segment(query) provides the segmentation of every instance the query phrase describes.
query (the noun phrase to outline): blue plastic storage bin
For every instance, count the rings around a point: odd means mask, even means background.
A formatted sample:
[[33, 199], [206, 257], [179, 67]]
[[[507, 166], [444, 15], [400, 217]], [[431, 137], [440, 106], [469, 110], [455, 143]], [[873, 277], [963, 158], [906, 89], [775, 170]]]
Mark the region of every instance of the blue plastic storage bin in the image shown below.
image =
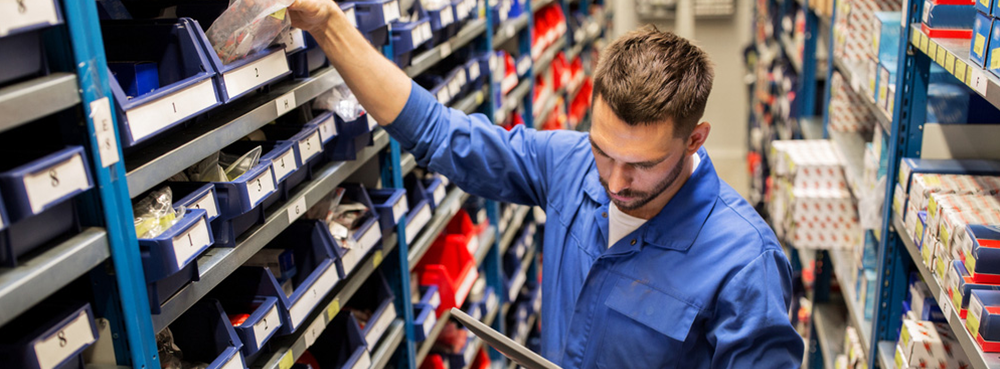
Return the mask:
[[154, 314], [160, 313], [160, 305], [189, 282], [198, 280], [200, 276], [197, 263], [198, 256], [213, 244], [214, 240], [206, 211], [202, 209], [188, 209], [178, 221], [166, 231], [153, 238], [139, 238], [138, 241], [151, 309]]
[[219, 217], [219, 206], [214, 187], [212, 184], [200, 183], [178, 182], [167, 182], [166, 185], [170, 187], [175, 198], [174, 205], [175, 208], [183, 207], [190, 209], [205, 209], [207, 220], [211, 222]]
[[384, 27], [399, 19], [401, 14], [399, 4], [397, 0], [367, 0], [363, 1], [349, 1], [353, 4], [357, 22], [357, 28], [363, 33], [368, 33]]
[[416, 175], [412, 173], [406, 177], [404, 182], [406, 190], [408, 206], [410, 210], [407, 214], [406, 231], [406, 243], [410, 245], [420, 232], [429, 222], [433, 215], [433, 211], [431, 207], [431, 200], [421, 181], [417, 179]]
[[[509, 257], [505, 257], [504, 264], [503, 282], [505, 291], [507, 291], [506, 302], [514, 302], [519, 294], [526, 281], [526, 276], [519, 259], [515, 260]], [[511, 255], [509, 250], [507, 256]]]
[[383, 233], [391, 233], [402, 217], [409, 212], [410, 208], [408, 203], [405, 189], [382, 188], [380, 189], [369, 189], [368, 194], [379, 215], [379, 222], [382, 229]]
[[[216, 74], [210, 65], [208, 56], [198, 40], [198, 30], [190, 26], [190, 22], [176, 19], [162, 20], [144, 20], [102, 21], [101, 25], [110, 74], [116, 77], [110, 79], [111, 90], [114, 97], [116, 114], [124, 147], [130, 147], [153, 137], [191, 118], [220, 105], [221, 101], [213, 78]], [[141, 91], [128, 87], [136, 85], [136, 76], [121, 69], [129, 70], [138, 60], [154, 66], [153, 71], [158, 77], [158, 83]]]
[[447, 195], [447, 185], [444, 181], [444, 177], [435, 173], [431, 178], [426, 178], [422, 180], [423, 185], [425, 189], [425, 193], [430, 201], [431, 208], [436, 211]]
[[428, 285], [426, 286], [419, 286], [419, 289], [421, 298], [419, 302], [421, 304], [429, 305], [436, 310], [440, 306], [441, 302], [441, 298], [438, 286], [434, 285]]
[[[212, 47], [204, 32], [225, 8], [228, 2], [206, 1], [203, 7], [188, 9], [189, 6], [178, 6], [178, 15], [185, 16], [190, 16], [195, 19], [183, 19], [190, 23], [199, 39], [212, 68], [216, 75], [213, 79], [219, 92], [219, 96], [223, 103], [228, 103], [261, 87], [291, 74], [284, 50], [281, 45], [275, 45], [228, 64], [224, 64]], [[222, 7], [218, 8], [219, 3]]]
[[280, 296], [281, 292], [270, 273], [262, 267], [241, 267], [214, 289], [210, 296], [218, 300], [227, 314], [231, 318], [243, 314], [249, 315], [238, 325], [234, 325], [234, 329], [243, 343], [242, 352], [248, 362], [253, 362], [260, 352], [267, 351], [269, 340], [279, 332], [283, 324]]
[[430, 334], [437, 322], [436, 307], [426, 304], [420, 303], [413, 305], [414, 311], [414, 329], [415, 333], [414, 338], [416, 342], [424, 341]]
[[510, 314], [507, 320], [508, 336], [516, 341], [525, 339], [530, 331], [530, 326], [528, 326], [528, 319], [530, 315], [530, 310], [526, 304], [522, 303], [519, 303], [512, 305]]
[[[293, 330], [285, 328], [288, 323], [287, 308], [287, 298], [271, 271], [266, 267], [244, 265], [236, 270], [211, 292], [210, 297], [218, 299], [229, 314], [249, 313], [250, 317], [238, 327], [234, 327], [244, 344], [242, 351], [249, 362], [260, 352], [267, 350], [269, 338], [291, 333]], [[274, 302], [274, 308], [270, 307], [270, 301]]]
[[256, 224], [262, 224], [265, 219], [265, 207], [261, 206], [265, 200], [277, 192], [278, 188], [271, 162], [262, 160], [259, 164], [234, 180], [226, 182], [213, 182], [215, 189], [220, 209], [220, 217], [211, 223], [217, 247], [235, 247], [237, 238]]
[[313, 346], [321, 349], [310, 351], [323, 369], [338, 369], [367, 368], [371, 366], [371, 358], [358, 324], [352, 315], [341, 313], [331, 321], [323, 332], [317, 339]]
[[480, 91], [486, 82], [489, 69], [488, 64], [489, 57], [488, 53], [481, 53], [473, 56], [465, 65], [466, 70], [468, 77], [469, 91]]
[[83, 351], [97, 340], [98, 332], [94, 320], [94, 315], [88, 303], [69, 303], [65, 304], [43, 303], [33, 307], [5, 325], [0, 330], [0, 360], [4, 367], [26, 369], [56, 368], [61, 369], [80, 369], [84, 367]]
[[398, 316], [394, 302], [395, 297], [385, 279], [380, 272], [376, 272], [365, 281], [359, 290], [365, 292], [355, 294], [345, 306], [345, 310], [349, 312], [356, 311], [371, 311], [370, 316], [362, 329], [362, 333], [369, 349], [373, 351], [384, 334], [391, 324]]
[[372, 141], [371, 129], [375, 128], [370, 125], [368, 115], [364, 114], [358, 118], [350, 121], [344, 121], [338, 114], [333, 114], [337, 129], [337, 134], [334, 138], [332, 147], [327, 143], [325, 152], [327, 159], [333, 161], [344, 161], [355, 160], [357, 157], [357, 153], [364, 149], [367, 144]]
[[292, 51], [286, 50], [289, 65], [295, 78], [308, 78], [310, 73], [321, 68], [329, 65], [328, 61], [324, 52], [313, 37], [308, 32], [300, 31], [302, 34], [303, 48]]
[[91, 188], [93, 184], [87, 159], [82, 147], [72, 146], [55, 152], [39, 152], [17, 151], [5, 153], [7, 159], [0, 169], [0, 191], [3, 197], [4, 225], [0, 227], [0, 266], [15, 267], [17, 258], [62, 235], [79, 231], [79, 220], [76, 208], [75, 196]]
[[417, 49], [426, 44], [433, 38], [429, 17], [422, 17], [417, 20], [412, 22], [404, 22], [398, 21], [394, 22], [391, 31], [391, 35], [393, 43], [394, 61], [397, 65], [403, 68], [410, 65], [412, 57]]
[[[314, 119], [306, 124], [307, 127], [315, 127], [319, 133], [325, 152], [331, 150], [335, 139], [338, 135], [338, 128], [336, 119], [334, 119], [334, 113], [330, 111], [323, 111], [315, 115]], [[324, 159], [325, 161], [328, 155], [324, 155]]]
[[218, 301], [213, 299], [205, 299], [193, 306], [169, 326], [174, 339], [174, 343], [181, 349], [184, 361], [209, 363], [207, 369], [224, 369], [247, 368], [246, 363], [241, 352], [243, 344]]
[[345, 275], [350, 274], [358, 263], [372, 250], [382, 249], [383, 231], [379, 224], [379, 211], [374, 205], [367, 191], [363, 186], [356, 184], [346, 184], [342, 187], [346, 190], [342, 203], [352, 201], [362, 204], [368, 208], [369, 212], [357, 221], [357, 229], [352, 229], [349, 238], [354, 244], [351, 248], [343, 248], [340, 252], [343, 263]]
[[[300, 220], [293, 223], [265, 247], [293, 250], [296, 273], [290, 280], [292, 292], [285, 297], [287, 293], [281, 293], [284, 319], [282, 334], [287, 334], [296, 331], [324, 297], [345, 275], [337, 249], [333, 247], [333, 238], [324, 222], [315, 220]], [[276, 278], [271, 274], [274, 284], [280, 286]]]

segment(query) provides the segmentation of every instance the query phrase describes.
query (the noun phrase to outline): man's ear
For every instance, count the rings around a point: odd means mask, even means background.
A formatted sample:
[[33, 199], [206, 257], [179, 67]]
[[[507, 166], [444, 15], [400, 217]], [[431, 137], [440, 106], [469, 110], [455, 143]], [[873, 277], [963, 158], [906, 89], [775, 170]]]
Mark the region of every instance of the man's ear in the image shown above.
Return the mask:
[[696, 126], [690, 135], [688, 136], [686, 144], [686, 151], [687, 155], [691, 155], [697, 152], [703, 145], [707, 139], [711, 130], [711, 125], [707, 122], [702, 122]]

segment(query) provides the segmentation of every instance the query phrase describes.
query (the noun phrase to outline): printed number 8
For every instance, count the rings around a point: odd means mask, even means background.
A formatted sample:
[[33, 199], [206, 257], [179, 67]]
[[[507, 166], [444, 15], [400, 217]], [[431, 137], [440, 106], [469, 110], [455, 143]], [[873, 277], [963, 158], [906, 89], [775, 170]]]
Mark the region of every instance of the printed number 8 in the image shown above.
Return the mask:
[[54, 168], [49, 171], [49, 176], [51, 180], [51, 185], [52, 187], [56, 187], [59, 185], [60, 181], [59, 181], [57, 172]]
[[22, 14], [26, 13], [27, 10], [24, 0], [17, 0], [18, 6], [18, 12]]

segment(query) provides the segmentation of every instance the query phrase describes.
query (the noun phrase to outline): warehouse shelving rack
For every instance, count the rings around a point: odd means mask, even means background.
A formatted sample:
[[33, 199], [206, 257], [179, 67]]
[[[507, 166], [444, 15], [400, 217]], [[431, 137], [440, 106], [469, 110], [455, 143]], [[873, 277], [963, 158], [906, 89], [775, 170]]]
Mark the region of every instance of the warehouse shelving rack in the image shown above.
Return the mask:
[[[929, 69], [933, 62], [938, 64], [996, 107], [1000, 108], [1000, 79], [969, 61], [969, 40], [931, 39], [921, 31], [920, 25], [924, 2], [917, 0], [903, 0], [903, 16], [893, 111], [886, 111], [878, 107], [870, 97], [862, 100], [869, 105], [877, 120], [876, 129], [880, 129], [888, 144], [888, 165], [882, 210], [882, 226], [874, 232], [878, 241], [877, 282], [878, 289], [872, 320], [865, 320], [859, 303], [853, 295], [852, 283], [844, 277], [850, 275], [848, 253], [844, 251], [816, 251], [817, 268], [816, 295], [826, 298], [830, 283], [820, 280], [835, 275], [844, 287], [848, 323], [859, 330], [869, 367], [894, 368], [893, 356], [910, 272], [917, 271], [927, 283], [939, 305], [950, 312], [945, 318], [972, 362], [972, 368], [1000, 368], [1000, 355], [983, 353], [967, 331], [948, 299], [941, 296], [941, 281], [923, 265], [918, 248], [907, 235], [898, 214], [894, 214], [891, 204], [902, 158], [1000, 158], [994, 142], [989, 142], [1000, 130], [997, 125], [945, 125], [926, 123], [925, 117]], [[838, 351], [826, 348], [843, 340], [827, 327], [844, 315], [841, 309], [831, 309], [828, 301], [815, 301], [808, 365], [813, 368], [829, 367], [833, 359], [827, 356]], [[800, 137], [815, 139], [827, 137], [832, 140], [847, 157], [845, 171], [855, 195], [859, 191], [851, 176], [861, 172], [862, 162], [855, 159], [862, 155], [864, 139], [857, 135], [832, 132], [828, 131], [829, 112], [824, 109], [822, 136], [803, 128]], [[830, 62], [826, 80], [831, 80], [833, 71], [838, 71], [853, 90], [863, 93], [866, 89], [859, 76], [857, 66], [836, 57], [833, 52], [833, 31], [828, 29], [835, 21], [837, 1], [829, 18], [810, 11], [806, 19], [806, 30], [811, 34], [819, 27], [827, 28], [831, 37], [827, 57]], [[816, 58], [815, 51], [809, 45], [811, 38], [807, 37], [799, 71], [806, 71]], [[802, 84], [817, 84], [808, 72], [800, 72]], [[824, 106], [829, 104], [830, 92], [828, 86], [823, 96]], [[808, 112], [808, 102], [802, 102], [797, 112]], [[801, 115], [794, 118], [804, 121], [817, 118]], [[810, 93], [808, 86], [800, 86], [798, 92]], [[948, 145], [948, 139], [961, 141], [961, 145]], [[807, 8], [809, 0], [797, 0]]]
[[[381, 129], [374, 132], [372, 145], [359, 152], [357, 160], [332, 162], [315, 169], [313, 179], [295, 188], [289, 199], [269, 208], [268, 218], [239, 238], [235, 248], [213, 248], [198, 258], [201, 279], [184, 287], [164, 303], [160, 314], [151, 314], [132, 216], [131, 200], [195, 163], [284, 114], [274, 106], [289, 102], [297, 108], [344, 81], [334, 68], [328, 67], [312, 72], [308, 78], [282, 81], [254, 96], [231, 103], [224, 112], [184, 128], [182, 133], [159, 138], [141, 150], [124, 155], [113, 109], [114, 104], [95, 0], [61, 0], [66, 43], [72, 52], [59, 54], [67, 70], [0, 89], [0, 133], [69, 108], [79, 108], [89, 135], [80, 139], [86, 142], [96, 184], [87, 225], [79, 234], [52, 246], [19, 267], [0, 271], [0, 327], [73, 281], [89, 274], [98, 294], [94, 299], [97, 316], [108, 319], [117, 365], [135, 368], [159, 368], [155, 334], [180, 316], [289, 225], [289, 210], [298, 205], [312, 206], [347, 179], [371, 166], [381, 168], [381, 182], [384, 187], [403, 188], [402, 178], [417, 166], [413, 156], [405, 151]], [[323, 329], [369, 277], [379, 271], [385, 275], [394, 293], [399, 317], [391, 323], [377, 347], [371, 347], [372, 367], [417, 368], [448, 319], [443, 315], [428, 340], [416, 343], [409, 287], [410, 271], [470, 195], [454, 188], [412, 244], [405, 242], [406, 218], [401, 219], [394, 233], [385, 235], [383, 248], [365, 256], [353, 271], [333, 287], [301, 326]], [[479, 14], [452, 38], [416, 56], [404, 71], [411, 77], [420, 75], [458, 49], [469, 46], [481, 52], [495, 50], [514, 39], [520, 52], [530, 53], [533, 12], [548, 4], [558, 4], [569, 14], [569, 1], [545, 0], [533, 4], [525, 0], [525, 14], [495, 26], [490, 13], [480, 1]], [[545, 71], [558, 51], [580, 56], [605, 34], [610, 21], [610, 10], [596, 22], [601, 28], [587, 32], [587, 38], [569, 48], [568, 35], [550, 48], [508, 98], [501, 112], [494, 110], [492, 82], [454, 102], [451, 107], [470, 113], [478, 112], [495, 119], [521, 105], [529, 128], [539, 118], [532, 114], [534, 76]], [[480, 236], [481, 248], [473, 255], [489, 286], [503, 294], [502, 256], [529, 222], [535, 221], [530, 207], [511, 204], [507, 224], [501, 224], [500, 203], [487, 200], [485, 210], [491, 223]], [[271, 340], [271, 352], [262, 355], [249, 367], [288, 369], [311, 343], [305, 329]], [[483, 318], [486, 323], [506, 333], [505, 315], [511, 304], [505, 304]], [[537, 278], [539, 246], [534, 247], [522, 265], [529, 278]], [[582, 1], [578, 7], [587, 15], [590, 1]], [[393, 55], [391, 43], [383, 48], [384, 55]], [[533, 244], [541, 245], [540, 231]], [[492, 359], [502, 359], [498, 353], [491, 352]], [[563, 89], [559, 95], [576, 94]]]

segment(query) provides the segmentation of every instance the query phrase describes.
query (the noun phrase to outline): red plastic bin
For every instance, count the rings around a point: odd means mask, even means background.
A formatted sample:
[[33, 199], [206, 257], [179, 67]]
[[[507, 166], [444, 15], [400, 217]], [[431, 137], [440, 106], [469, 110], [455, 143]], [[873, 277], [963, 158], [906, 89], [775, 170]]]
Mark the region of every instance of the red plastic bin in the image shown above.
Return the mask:
[[416, 268], [420, 277], [420, 285], [434, 285], [438, 286], [442, 302], [435, 312], [440, 317], [445, 311], [455, 307], [461, 307], [478, 276], [478, 270], [469, 249], [470, 242], [474, 240], [478, 246], [478, 227], [472, 225], [470, 219], [463, 209], [456, 216], [448, 226], [445, 233], [438, 237]]

